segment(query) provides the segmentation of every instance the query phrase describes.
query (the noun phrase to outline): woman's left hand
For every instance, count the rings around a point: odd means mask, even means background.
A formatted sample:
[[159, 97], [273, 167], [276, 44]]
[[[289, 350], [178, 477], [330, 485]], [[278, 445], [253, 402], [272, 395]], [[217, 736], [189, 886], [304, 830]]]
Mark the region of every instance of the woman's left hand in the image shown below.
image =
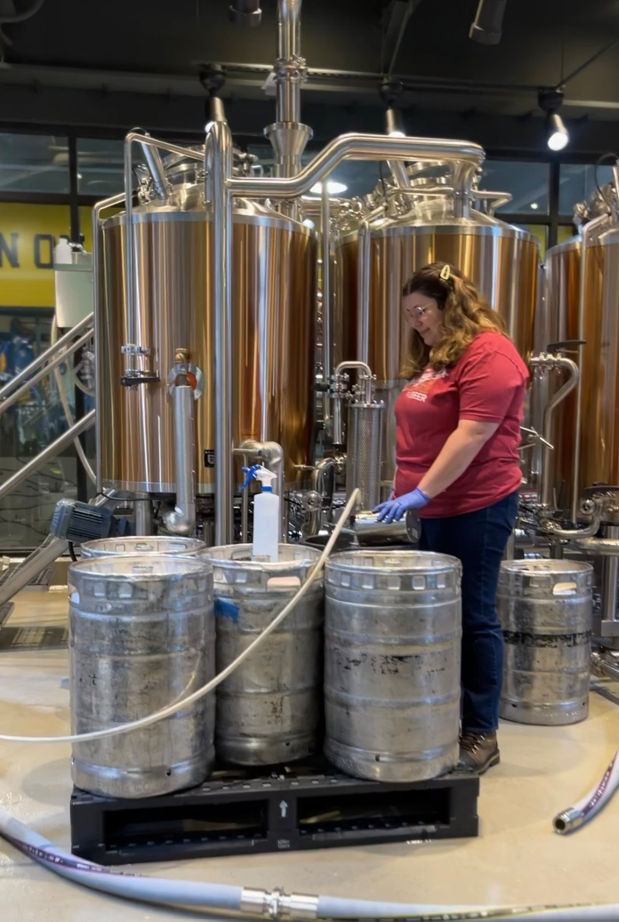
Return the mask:
[[411, 510], [421, 509], [430, 502], [430, 498], [418, 488], [412, 491], [412, 492], [380, 504], [373, 511], [378, 514], [378, 521], [388, 524], [401, 519], [405, 513]]

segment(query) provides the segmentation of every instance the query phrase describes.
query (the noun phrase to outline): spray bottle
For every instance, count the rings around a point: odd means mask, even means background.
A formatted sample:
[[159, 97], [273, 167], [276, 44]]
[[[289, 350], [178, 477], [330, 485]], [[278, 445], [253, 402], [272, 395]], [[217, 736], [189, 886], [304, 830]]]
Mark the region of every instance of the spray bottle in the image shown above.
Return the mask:
[[279, 533], [279, 509], [280, 497], [273, 493], [272, 482], [276, 477], [274, 473], [259, 465], [254, 465], [246, 471], [248, 475], [244, 486], [247, 486], [252, 478], [259, 480], [263, 490], [254, 497], [253, 542], [252, 556], [267, 559], [274, 563], [278, 561]]

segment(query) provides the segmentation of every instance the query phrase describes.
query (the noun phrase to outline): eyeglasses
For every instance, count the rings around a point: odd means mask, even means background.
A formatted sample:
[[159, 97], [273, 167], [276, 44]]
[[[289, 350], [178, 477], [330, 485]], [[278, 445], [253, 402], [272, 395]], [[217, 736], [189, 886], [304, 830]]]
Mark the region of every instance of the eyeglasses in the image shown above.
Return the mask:
[[407, 313], [408, 315], [416, 318], [420, 318], [424, 317], [429, 307], [416, 307], [414, 308], [407, 308]]

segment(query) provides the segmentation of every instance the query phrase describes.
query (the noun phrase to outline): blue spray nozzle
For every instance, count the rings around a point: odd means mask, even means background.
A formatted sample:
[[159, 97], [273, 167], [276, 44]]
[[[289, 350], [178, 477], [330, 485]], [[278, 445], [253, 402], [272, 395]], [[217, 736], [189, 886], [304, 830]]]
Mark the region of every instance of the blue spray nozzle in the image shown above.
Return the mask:
[[241, 491], [245, 490], [249, 485], [254, 478], [256, 471], [260, 469], [261, 465], [259, 464], [255, 464], [250, 467], [242, 467], [243, 472], [247, 475], [245, 480], [241, 487]]
[[261, 483], [263, 492], [272, 492], [272, 481], [277, 478], [275, 474], [260, 464], [255, 464], [248, 468], [243, 466], [243, 470], [247, 475], [245, 482], [240, 489], [243, 490], [247, 487], [252, 479], [258, 479]]

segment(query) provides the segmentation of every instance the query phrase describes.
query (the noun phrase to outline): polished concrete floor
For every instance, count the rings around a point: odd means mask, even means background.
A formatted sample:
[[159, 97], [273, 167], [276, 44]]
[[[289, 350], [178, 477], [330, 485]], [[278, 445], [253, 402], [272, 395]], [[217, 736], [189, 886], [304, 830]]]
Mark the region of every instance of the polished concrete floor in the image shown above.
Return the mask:
[[[617, 880], [617, 831], [619, 827], [619, 795], [589, 826], [569, 837], [560, 837], [552, 832], [551, 819], [560, 810], [575, 802], [598, 781], [619, 743], [619, 707], [595, 692], [591, 697], [591, 716], [585, 723], [569, 728], [535, 728], [506, 724], [501, 728], [502, 763], [483, 778], [480, 803], [481, 833], [478, 839], [390, 845], [137, 866], [139, 873], [272, 889], [279, 886], [290, 892], [439, 904], [532, 904], [619, 900]], [[6, 626], [24, 628], [13, 635], [11, 649], [0, 649], [0, 732], [18, 735], [59, 735], [68, 731], [67, 650], [25, 647], [44, 635], [31, 629], [59, 627], [66, 623], [66, 595], [61, 591], [23, 593]], [[0, 919], [7, 922], [108, 922], [124, 920], [190, 920], [197, 915], [126, 903], [86, 891], [53, 876], [0, 840]], [[1, 744], [0, 749], [0, 805], [66, 850], [71, 848], [67, 808], [70, 794], [69, 745]], [[611, 683], [603, 685], [607, 693], [619, 693]]]

